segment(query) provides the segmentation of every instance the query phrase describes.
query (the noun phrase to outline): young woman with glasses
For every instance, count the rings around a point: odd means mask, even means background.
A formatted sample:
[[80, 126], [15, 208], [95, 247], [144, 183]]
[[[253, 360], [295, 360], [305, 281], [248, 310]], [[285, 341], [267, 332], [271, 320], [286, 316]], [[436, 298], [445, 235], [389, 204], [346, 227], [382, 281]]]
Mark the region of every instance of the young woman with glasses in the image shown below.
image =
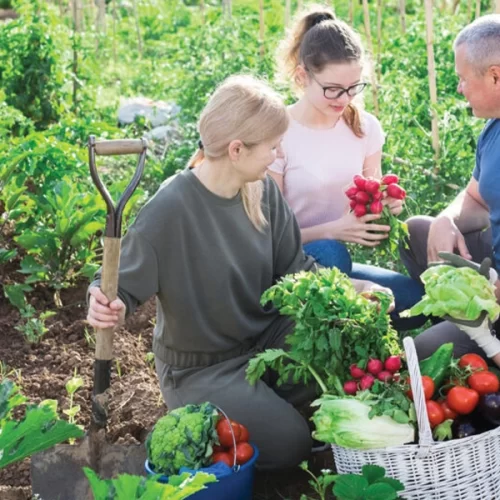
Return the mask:
[[[396, 300], [396, 313], [409, 308], [421, 298], [423, 290], [419, 283], [403, 275], [387, 270], [352, 262], [346, 243], [355, 243], [374, 248], [388, 236], [389, 226], [376, 223], [380, 215], [369, 214], [359, 218], [349, 212], [348, 200], [344, 193], [356, 173], [380, 178], [384, 134], [377, 118], [360, 108], [353, 99], [368, 86], [363, 79], [364, 52], [359, 36], [345, 23], [337, 19], [330, 9], [317, 7], [297, 20], [288, 37], [283, 41], [278, 52], [279, 63], [283, 74], [292, 79], [299, 92], [299, 99], [289, 107], [290, 125], [284, 136], [279, 157], [269, 168], [270, 174], [278, 184], [298, 220], [305, 251], [326, 267], [337, 267], [352, 277], [370, 280], [392, 289]], [[413, 328], [420, 320], [400, 320], [395, 313], [395, 326], [400, 329]], [[395, 215], [402, 211], [402, 201], [386, 198], [383, 203], [387, 204]]]

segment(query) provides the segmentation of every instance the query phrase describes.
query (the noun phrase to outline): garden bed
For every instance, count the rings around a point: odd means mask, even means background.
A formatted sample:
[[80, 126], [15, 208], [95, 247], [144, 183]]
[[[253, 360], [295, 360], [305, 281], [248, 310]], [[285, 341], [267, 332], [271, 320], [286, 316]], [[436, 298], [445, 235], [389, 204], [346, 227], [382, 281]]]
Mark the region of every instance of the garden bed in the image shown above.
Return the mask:
[[[2, 376], [6, 375], [20, 385], [30, 402], [36, 403], [46, 399], [57, 399], [60, 410], [68, 408], [69, 400], [64, 384], [76, 373], [84, 379], [85, 385], [74, 395], [74, 403], [82, 408], [75, 419], [87, 429], [91, 414], [90, 397], [94, 349], [92, 342], [92, 329], [85, 322], [86, 311], [85, 298], [87, 283], [83, 281], [75, 287], [62, 293], [63, 308], [46, 322], [49, 330], [38, 345], [29, 345], [22, 334], [15, 328], [19, 321], [19, 313], [4, 297], [0, 297], [0, 347]], [[110, 410], [108, 435], [111, 442], [132, 443], [143, 442], [147, 433], [155, 422], [166, 410], [159, 388], [154, 366], [147, 353], [151, 352], [153, 327], [151, 323], [155, 313], [155, 302], [151, 300], [140, 308], [115, 335], [115, 357], [111, 384], [113, 401]], [[261, 500], [268, 500], [280, 498], [299, 499], [301, 494], [310, 492], [307, 475], [297, 467], [292, 471], [258, 473], [254, 498]], [[22, 500], [30, 498], [30, 463], [28, 459], [0, 471], [0, 499], [5, 500]], [[32, 305], [38, 310], [56, 310], [52, 297], [45, 289], [38, 289], [32, 299]], [[328, 451], [313, 457], [309, 466], [316, 472], [333, 464], [332, 453]], [[8, 268], [2, 279], [8, 279], [10, 273]]]

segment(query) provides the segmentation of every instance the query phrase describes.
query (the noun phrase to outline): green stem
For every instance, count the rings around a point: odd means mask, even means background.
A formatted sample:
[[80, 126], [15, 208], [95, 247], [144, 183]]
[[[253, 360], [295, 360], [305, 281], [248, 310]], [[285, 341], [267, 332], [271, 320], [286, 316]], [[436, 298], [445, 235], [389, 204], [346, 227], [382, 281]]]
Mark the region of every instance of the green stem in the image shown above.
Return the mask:
[[319, 385], [323, 393], [327, 393], [328, 391], [327, 387], [326, 386], [322, 380], [319, 375], [314, 369], [313, 367], [309, 365], [305, 365], [311, 373]]

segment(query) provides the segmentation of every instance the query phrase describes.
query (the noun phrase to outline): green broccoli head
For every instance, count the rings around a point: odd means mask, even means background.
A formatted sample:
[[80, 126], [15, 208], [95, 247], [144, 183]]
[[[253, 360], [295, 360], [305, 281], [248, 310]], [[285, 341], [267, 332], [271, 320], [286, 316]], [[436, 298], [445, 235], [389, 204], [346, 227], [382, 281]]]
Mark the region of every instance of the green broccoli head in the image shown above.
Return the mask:
[[218, 416], [216, 408], [208, 402], [200, 405], [188, 405], [171, 411], [157, 421], [146, 442], [146, 446], [149, 460], [154, 466], [156, 472], [168, 475], [177, 474], [182, 466], [195, 470], [210, 464], [214, 442], [218, 442], [216, 427]]

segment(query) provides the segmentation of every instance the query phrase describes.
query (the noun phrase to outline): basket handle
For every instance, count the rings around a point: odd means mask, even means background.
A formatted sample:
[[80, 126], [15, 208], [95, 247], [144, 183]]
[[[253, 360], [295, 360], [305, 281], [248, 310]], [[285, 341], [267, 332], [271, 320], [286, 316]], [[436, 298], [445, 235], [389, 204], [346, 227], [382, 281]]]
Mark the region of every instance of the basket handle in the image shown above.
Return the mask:
[[419, 436], [419, 445], [421, 448], [418, 453], [418, 456], [425, 456], [434, 442], [426, 408], [426, 403], [421, 378], [421, 374], [417, 355], [413, 339], [410, 337], [405, 337], [403, 341], [404, 348], [406, 353], [408, 369], [410, 374], [410, 383], [414, 400], [418, 426]]
[[231, 421], [226, 413], [219, 406], [214, 404], [214, 406], [223, 416], [227, 421], [229, 424], [230, 431], [232, 436], [234, 454], [233, 452], [233, 466], [232, 468], [234, 472], [239, 472], [240, 467], [236, 462], [236, 440], [233, 429], [231, 423]]

